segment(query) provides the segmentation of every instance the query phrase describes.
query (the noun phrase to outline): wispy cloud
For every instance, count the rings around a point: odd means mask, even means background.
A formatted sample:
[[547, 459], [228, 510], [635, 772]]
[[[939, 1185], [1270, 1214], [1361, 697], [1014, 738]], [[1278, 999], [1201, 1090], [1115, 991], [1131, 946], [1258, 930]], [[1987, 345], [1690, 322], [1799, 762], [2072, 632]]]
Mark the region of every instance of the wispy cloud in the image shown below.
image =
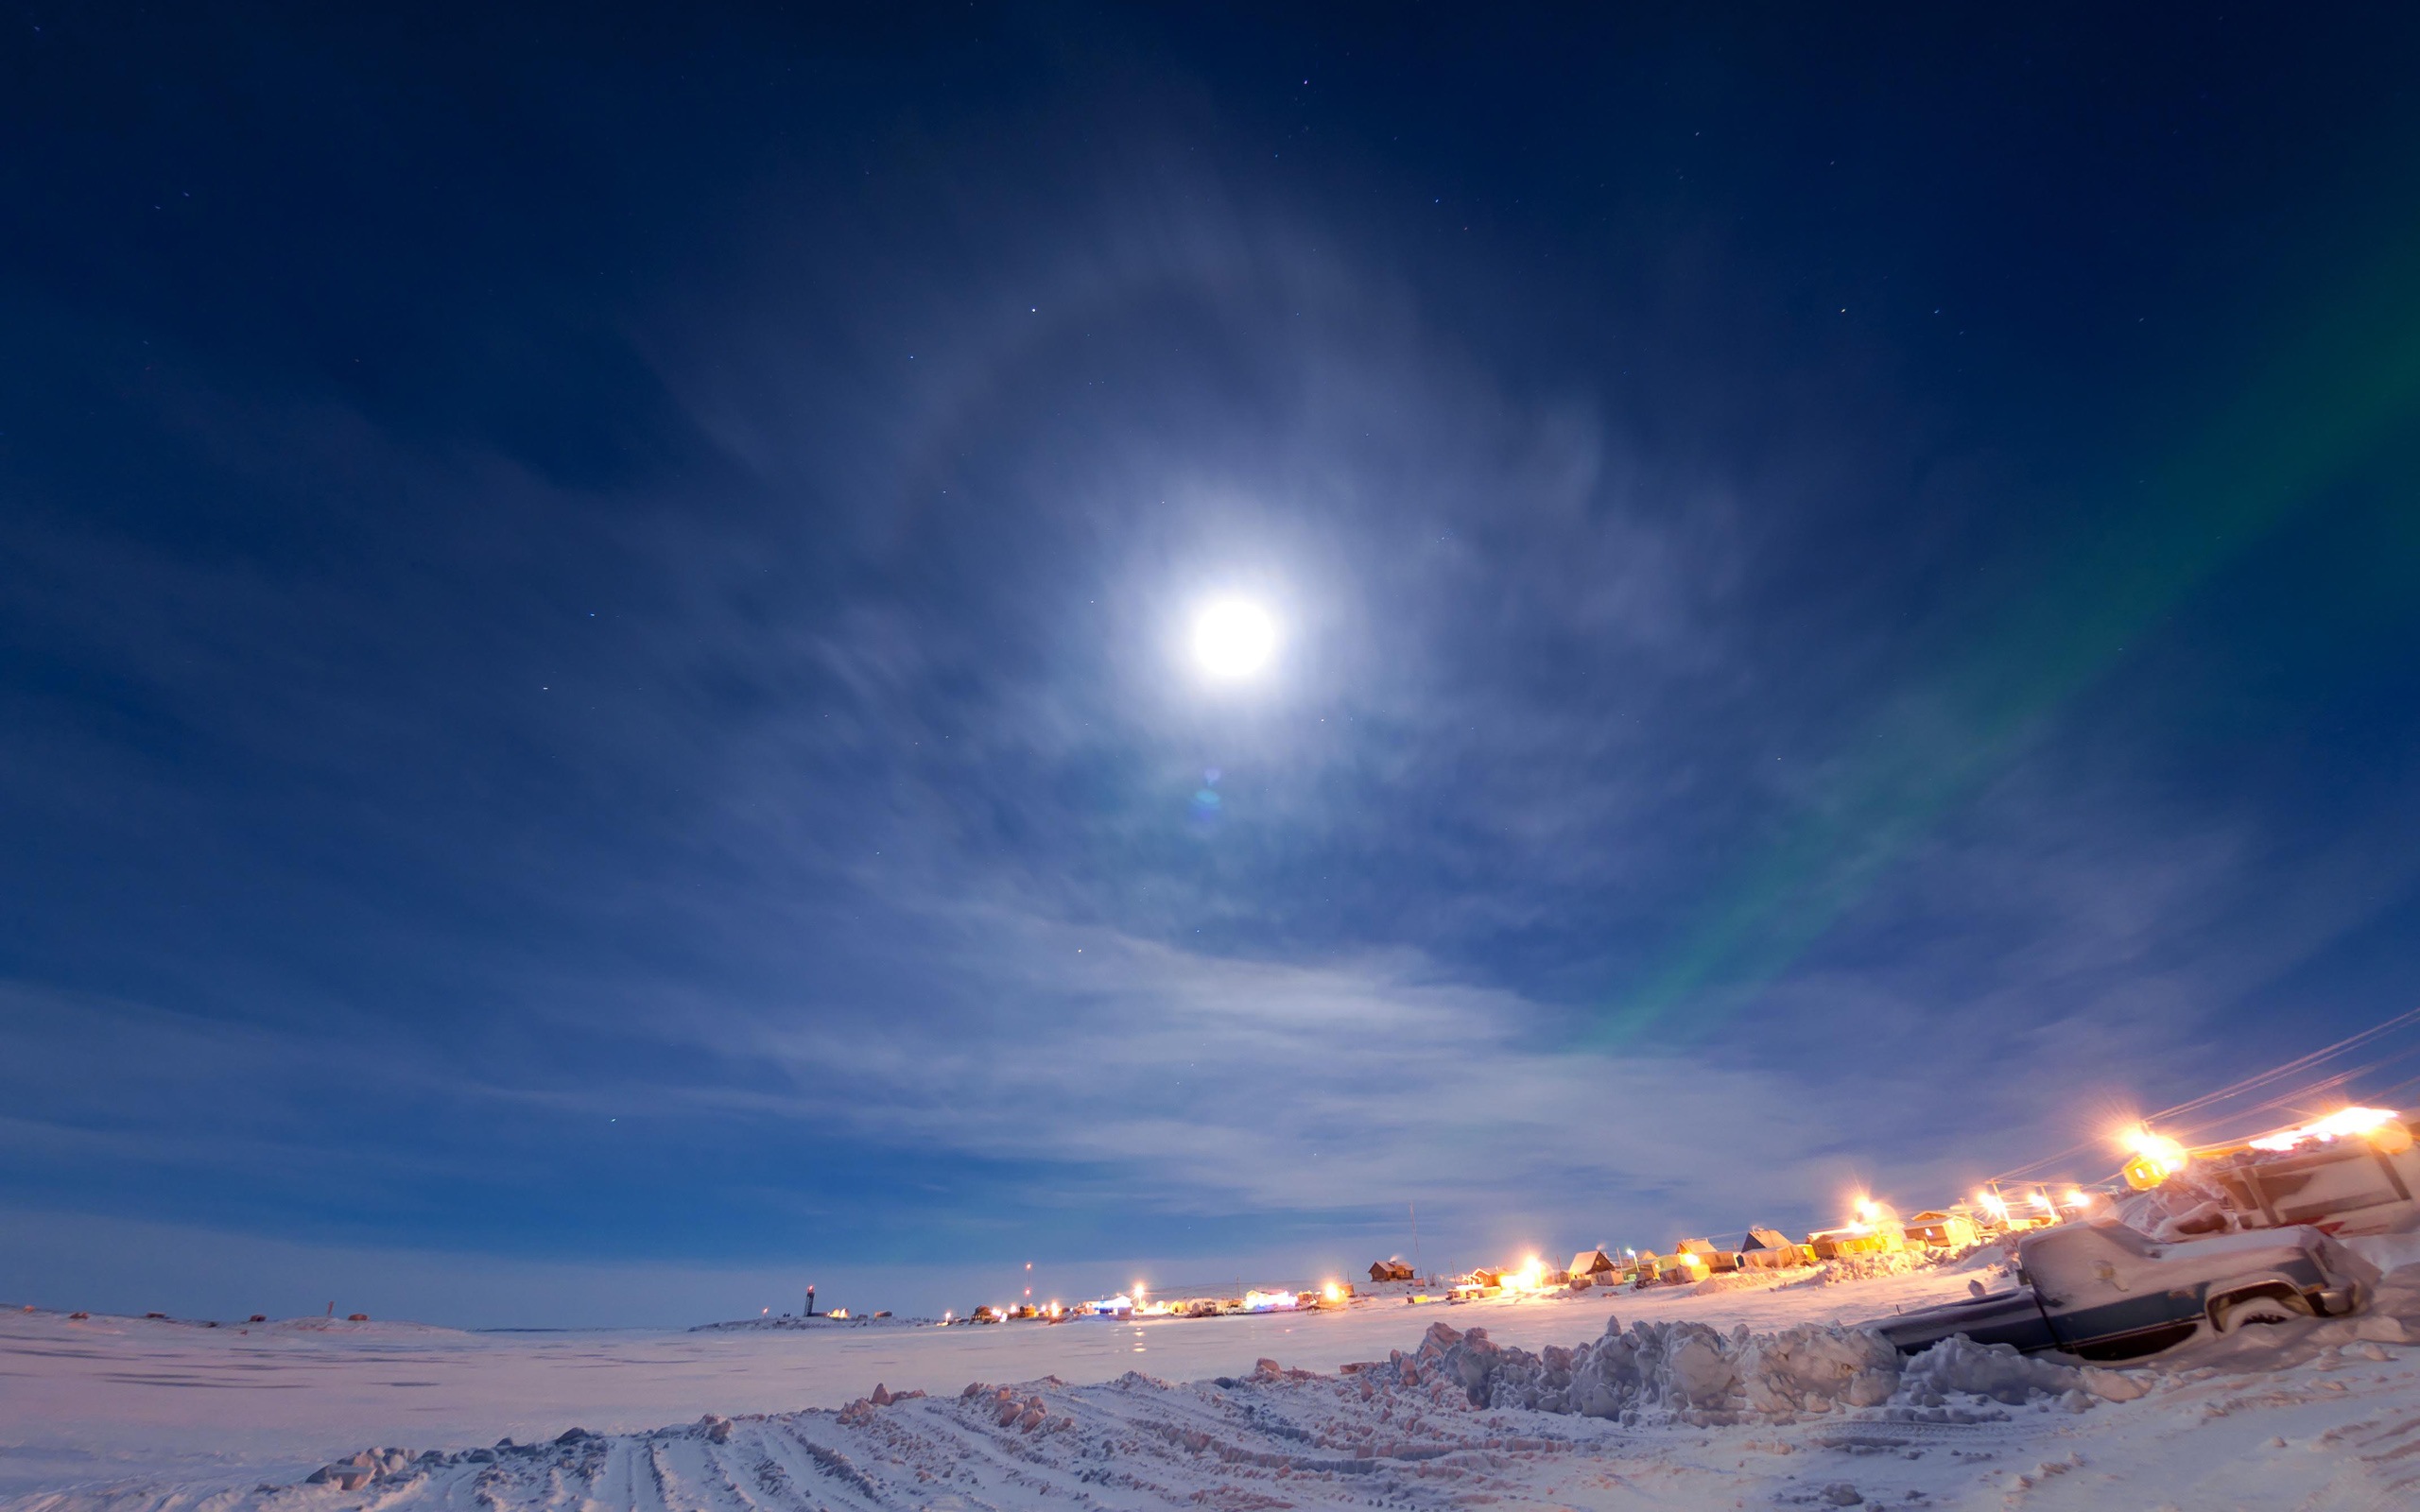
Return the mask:
[[[1491, 280], [1308, 194], [1290, 198], [1142, 144], [1064, 166], [1046, 190], [979, 170], [920, 179], [912, 230], [769, 191], [666, 292], [601, 313], [582, 340], [632, 437], [578, 468], [522, 425], [537, 397], [479, 381], [480, 416], [159, 345], [112, 416], [174, 486], [158, 517], [109, 524], [66, 487], [0, 554], [9, 650], [9, 819], [26, 857], [0, 1017], [0, 1190], [47, 1212], [78, 1209], [372, 1246], [722, 1264], [779, 1251], [896, 1258], [945, 1229], [1025, 1245], [1270, 1247], [1311, 1232], [1381, 1238], [1415, 1200], [1445, 1246], [1816, 1221], [1858, 1178], [1932, 1197], [2072, 1135], [2101, 1105], [2219, 1068], [2333, 948], [2410, 893], [2409, 801], [2387, 777], [2334, 823], [2175, 778], [2179, 722], [2136, 715], [2115, 662], [1998, 722], [1953, 685], [1975, 623], [2018, 601], [1995, 688], [2066, 663], [2057, 574], [1968, 591], [2014, 489], [1882, 382], [1841, 395], [1734, 370], [1619, 301], [1597, 311], [1603, 350], [1543, 338], [1593, 290], [1536, 262]], [[1217, 591], [1261, 596], [1286, 626], [1274, 675], [1244, 691], [1203, 686], [1180, 653], [1188, 610]], [[1661, 983], [1651, 1033], [1609, 1045], [1589, 1027], [1642, 982]], [[2156, 638], [2200, 571], [2128, 600], [2127, 637]]]

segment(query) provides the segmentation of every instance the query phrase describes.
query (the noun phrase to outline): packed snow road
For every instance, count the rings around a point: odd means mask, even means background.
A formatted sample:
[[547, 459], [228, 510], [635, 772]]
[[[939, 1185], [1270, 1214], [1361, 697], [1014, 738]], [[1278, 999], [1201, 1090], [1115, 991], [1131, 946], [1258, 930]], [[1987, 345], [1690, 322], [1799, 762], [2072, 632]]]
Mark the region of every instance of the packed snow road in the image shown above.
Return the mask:
[[[249, 1388], [217, 1379], [238, 1360], [212, 1331], [179, 1353], [130, 1323], [62, 1364], [60, 1327], [11, 1321], [5, 1369], [7, 1506], [16, 1508], [626, 1508], [1319, 1507], [1322, 1506], [1834, 1507], [2388, 1508], [2420, 1504], [2420, 1272], [2398, 1273], [2362, 1317], [2286, 1325], [2192, 1347], [2154, 1366], [2112, 1373], [1969, 1350], [1904, 1363], [1836, 1323], [1962, 1289], [1961, 1272], [1763, 1292], [1625, 1297], [1620, 1332], [1604, 1332], [1605, 1305], [1392, 1309], [1297, 1320], [1265, 1360], [1179, 1384], [1165, 1366], [1080, 1387], [1030, 1368], [1052, 1354], [1119, 1336], [1215, 1339], [1217, 1324], [1028, 1334], [1022, 1371], [990, 1370], [923, 1397], [785, 1411], [728, 1407], [666, 1427], [596, 1420], [531, 1443], [487, 1447], [471, 1434], [389, 1432], [327, 1445], [322, 1471], [298, 1461], [293, 1420], [312, 1421], [312, 1398], [377, 1376], [400, 1384], [444, 1342], [464, 1361], [438, 1411], [385, 1422], [449, 1423], [487, 1407], [492, 1423], [527, 1418], [509, 1399], [559, 1370], [586, 1369], [624, 1412], [712, 1389], [726, 1397], [787, 1347], [804, 1369], [770, 1389], [808, 1399], [844, 1376], [838, 1335], [740, 1336], [720, 1370], [666, 1373], [678, 1335], [540, 1342], [322, 1335], [285, 1366], [255, 1358]], [[908, 1332], [928, 1368], [1020, 1361], [1012, 1330]], [[374, 1391], [317, 1419], [351, 1421]], [[243, 1404], [175, 1414], [164, 1400]], [[1191, 1350], [1253, 1347], [1236, 1333]]]

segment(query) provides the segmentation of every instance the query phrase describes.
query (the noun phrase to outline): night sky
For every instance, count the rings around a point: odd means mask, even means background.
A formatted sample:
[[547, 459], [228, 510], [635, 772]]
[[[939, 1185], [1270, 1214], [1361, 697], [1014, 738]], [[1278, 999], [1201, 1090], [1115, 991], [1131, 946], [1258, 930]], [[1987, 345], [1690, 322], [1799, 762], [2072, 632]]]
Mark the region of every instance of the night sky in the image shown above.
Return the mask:
[[[2420, 20], [2387, 7], [2175, 6], [1615, 14], [1484, 7], [245, 8], [45, 4], [9, 12], [0, 91], [0, 1299], [213, 1314], [353, 1310], [475, 1324], [689, 1323], [824, 1300], [915, 1311], [1116, 1283], [1315, 1279], [1420, 1245], [1427, 1268], [1837, 1217], [1857, 1187], [1918, 1206], [2420, 1003]], [[1264, 607], [1279, 644], [1257, 676], [1207, 678], [1187, 644], [1196, 613], [1222, 598]], [[2358, 1089], [2420, 1104], [2417, 1056]]]

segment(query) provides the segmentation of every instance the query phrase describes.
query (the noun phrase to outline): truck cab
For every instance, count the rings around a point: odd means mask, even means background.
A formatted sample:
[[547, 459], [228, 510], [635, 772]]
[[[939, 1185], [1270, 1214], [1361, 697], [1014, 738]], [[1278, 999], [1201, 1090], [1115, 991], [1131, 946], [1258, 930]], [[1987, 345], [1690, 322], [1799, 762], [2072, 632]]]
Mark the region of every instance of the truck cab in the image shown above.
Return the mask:
[[2118, 1223], [2067, 1224], [2027, 1236], [2019, 1245], [2016, 1289], [1878, 1320], [1873, 1326], [1904, 1353], [1914, 1353], [1961, 1332], [1979, 1343], [2007, 1343], [2025, 1352], [2061, 1350], [2091, 1360], [2124, 1360], [2158, 1352], [2204, 1332], [2228, 1332], [2245, 1325], [2349, 1313], [2359, 1305], [2358, 1263], [2318, 1229], [2300, 1226], [2163, 1244]]

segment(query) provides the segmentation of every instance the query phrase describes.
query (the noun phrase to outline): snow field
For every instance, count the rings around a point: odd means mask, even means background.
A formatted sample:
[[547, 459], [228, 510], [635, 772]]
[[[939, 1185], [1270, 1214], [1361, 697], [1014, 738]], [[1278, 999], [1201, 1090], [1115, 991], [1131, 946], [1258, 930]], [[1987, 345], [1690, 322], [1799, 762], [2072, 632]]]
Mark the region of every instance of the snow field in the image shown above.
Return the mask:
[[[1600, 1307], [1571, 1304], [1369, 1311], [1295, 1320], [1299, 1359], [1383, 1332], [1398, 1341], [1354, 1370], [1288, 1368], [1277, 1357], [1184, 1385], [1132, 1371], [1087, 1387], [1048, 1376], [842, 1406], [717, 1416], [631, 1432], [554, 1432], [544, 1443], [476, 1450], [463, 1434], [440, 1450], [350, 1452], [398, 1434], [355, 1439], [327, 1459], [361, 1460], [311, 1484], [249, 1429], [226, 1421], [213, 1452], [150, 1472], [54, 1477], [0, 1501], [13, 1512], [382, 1508], [679, 1508], [773, 1512], [794, 1508], [1533, 1506], [1625, 1508], [1846, 1506], [2370, 1509], [2420, 1503], [2420, 1353], [2393, 1341], [2420, 1329], [2420, 1271], [2391, 1277], [2371, 1315], [2267, 1329], [2192, 1348], [2154, 1367], [2101, 1372], [1953, 1346], [1902, 1366], [1827, 1315], [1887, 1313], [1914, 1277], [1756, 1293], [1622, 1295], [1624, 1326], [1606, 1332]], [[173, 1386], [156, 1336], [144, 1355], [112, 1358], [115, 1400], [246, 1400], [257, 1420], [287, 1417], [300, 1400], [271, 1366], [248, 1388]], [[394, 1373], [432, 1347], [464, 1351], [463, 1336], [431, 1332], [303, 1339], [320, 1381]], [[670, 1335], [552, 1341], [599, 1378], [642, 1376]], [[481, 1402], [493, 1410], [537, 1351], [529, 1341], [476, 1339]], [[1020, 1358], [1007, 1329], [900, 1332], [957, 1347], [928, 1362]], [[9, 1349], [0, 1403], [24, 1405], [39, 1348]], [[94, 1449], [142, 1452], [150, 1435], [139, 1425], [85, 1423]], [[1064, 1328], [1037, 1332], [1021, 1346], [1025, 1361], [1075, 1348]], [[827, 1380], [844, 1358], [838, 1332], [814, 1341]], [[18, 1458], [18, 1418], [9, 1418], [2, 1467]], [[9, 1343], [43, 1343], [21, 1323]]]

